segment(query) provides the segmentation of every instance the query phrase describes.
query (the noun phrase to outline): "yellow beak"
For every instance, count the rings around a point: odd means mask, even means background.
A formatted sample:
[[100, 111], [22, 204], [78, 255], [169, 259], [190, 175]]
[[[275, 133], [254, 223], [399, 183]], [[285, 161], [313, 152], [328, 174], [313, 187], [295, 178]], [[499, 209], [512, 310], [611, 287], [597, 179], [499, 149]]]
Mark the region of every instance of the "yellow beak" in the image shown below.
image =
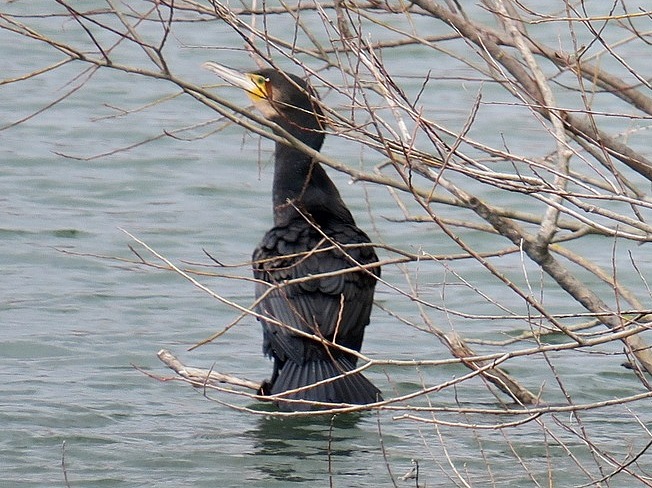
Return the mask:
[[202, 64], [202, 67], [216, 74], [228, 83], [241, 89], [245, 90], [250, 97], [254, 102], [258, 102], [262, 99], [267, 99], [268, 95], [266, 85], [269, 80], [263, 76], [251, 73], [241, 73], [214, 62], [209, 61]]

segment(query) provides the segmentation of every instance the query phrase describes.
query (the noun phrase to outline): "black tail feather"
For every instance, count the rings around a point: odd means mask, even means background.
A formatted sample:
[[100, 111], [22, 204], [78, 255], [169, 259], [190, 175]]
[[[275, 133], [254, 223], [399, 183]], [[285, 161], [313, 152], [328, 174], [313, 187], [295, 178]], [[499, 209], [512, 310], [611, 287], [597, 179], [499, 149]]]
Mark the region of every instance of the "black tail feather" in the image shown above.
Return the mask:
[[[382, 400], [380, 391], [366, 378], [360, 373], [355, 373], [340, 378], [334, 381], [308, 388], [292, 394], [282, 396], [281, 398], [311, 402], [359, 404], [367, 404]], [[271, 387], [269, 394], [273, 395], [307, 386], [338, 376], [355, 368], [351, 361], [343, 356], [334, 360], [326, 359], [308, 361], [303, 364], [298, 364], [287, 360], [280, 370], [278, 376]], [[307, 403], [285, 402], [280, 399], [277, 403], [282, 410], [297, 411], [302, 411], [320, 408]]]

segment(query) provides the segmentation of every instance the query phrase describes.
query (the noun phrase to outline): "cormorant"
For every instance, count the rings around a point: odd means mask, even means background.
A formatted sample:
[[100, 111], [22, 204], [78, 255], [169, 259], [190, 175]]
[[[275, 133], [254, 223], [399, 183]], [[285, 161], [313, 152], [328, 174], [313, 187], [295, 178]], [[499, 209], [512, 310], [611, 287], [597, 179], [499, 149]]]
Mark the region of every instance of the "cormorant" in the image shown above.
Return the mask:
[[[359, 372], [314, 386], [309, 386], [346, 373], [356, 368], [356, 357], [328, 344], [332, 343], [357, 351], [361, 349], [365, 327], [369, 322], [375, 285], [380, 273], [379, 266], [355, 270], [358, 266], [376, 263], [378, 259], [367, 235], [359, 229], [334, 184], [320, 164], [302, 151], [286, 143], [276, 142], [274, 159], [273, 200], [274, 227], [267, 232], [253, 254], [253, 273], [256, 280], [257, 312], [284, 325], [262, 319], [264, 353], [275, 361], [272, 377], [263, 383], [260, 394], [275, 395], [291, 390], [304, 388], [297, 392], [278, 396], [306, 402], [276, 402], [283, 410], [309, 410], [312, 402], [366, 404], [381, 400], [380, 391]], [[240, 73], [213, 62], [208, 62], [203, 65], [231, 84], [245, 90], [264, 116], [313, 149], [320, 151], [324, 138], [324, 114], [315, 102], [315, 94], [306, 81], [294, 75], [271, 69], [264, 69], [250, 73]], [[291, 329], [322, 338], [327, 342], [312, 339]], [[317, 278], [309, 277], [326, 273], [330, 275]], [[291, 279], [293, 284], [283, 285]]]

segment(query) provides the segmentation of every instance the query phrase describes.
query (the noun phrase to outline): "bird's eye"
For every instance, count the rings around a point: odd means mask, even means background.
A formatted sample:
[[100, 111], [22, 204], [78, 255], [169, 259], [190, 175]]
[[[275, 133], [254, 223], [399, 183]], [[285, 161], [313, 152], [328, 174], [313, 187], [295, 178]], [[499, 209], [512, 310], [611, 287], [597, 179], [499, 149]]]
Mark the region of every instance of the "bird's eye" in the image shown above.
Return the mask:
[[270, 81], [269, 78], [267, 78], [263, 76], [258, 76], [255, 81], [258, 86], [263, 87], [267, 84], [266, 83]]

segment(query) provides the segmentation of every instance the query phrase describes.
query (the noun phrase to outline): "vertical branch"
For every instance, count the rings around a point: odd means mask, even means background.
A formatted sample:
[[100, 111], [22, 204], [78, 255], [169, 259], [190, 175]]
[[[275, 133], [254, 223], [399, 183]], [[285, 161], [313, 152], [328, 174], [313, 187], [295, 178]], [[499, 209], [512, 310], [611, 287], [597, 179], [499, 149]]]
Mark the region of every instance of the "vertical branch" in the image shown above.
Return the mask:
[[[116, 6], [113, 0], [106, 0], [112, 9], [112, 13], [116, 16], [132, 38], [142, 49], [151, 61], [163, 72], [167, 71], [165, 64], [161, 58], [161, 53], [150, 46], [142, 39], [140, 35], [123, 14]], [[170, 5], [170, 9], [172, 10], [172, 5]]]
[[100, 43], [93, 34], [80, 19], [85, 17], [81, 13], [71, 7], [66, 1], [62, 0], [54, 0], [65, 8], [66, 8], [73, 18], [84, 31], [95, 46], [101, 54], [107, 64], [107, 65], [111, 65], [111, 60], [107, 53], [104, 49]]
[[[503, 0], [495, 0], [494, 3], [503, 23], [530, 70], [533, 79], [536, 84], [545, 108], [548, 112], [553, 128], [553, 135], [555, 139], [557, 148], [556, 158], [557, 162], [557, 171], [555, 175], [553, 186], [558, 192], [565, 192], [570, 158], [573, 154], [568, 145], [561, 110], [557, 109], [557, 103], [544, 75], [537, 63], [523, 36], [522, 30], [516, 24], [516, 19], [508, 12]], [[557, 224], [560, 213], [558, 206], [562, 204], [563, 200], [561, 193], [551, 196], [551, 199], [559, 205], [549, 205], [540, 226], [537, 241], [540, 246], [547, 246], [558, 230]]]
[[163, 50], [171, 32], [174, 17], [175, 7], [174, 0], [169, 0], [169, 4], [166, 4], [169, 10], [169, 14], [167, 19], [164, 19], [158, 4], [156, 6], [156, 10], [163, 29], [163, 35], [158, 45], [155, 50], [162, 65], [162, 69], [165, 74], [171, 74], [163, 55]]

